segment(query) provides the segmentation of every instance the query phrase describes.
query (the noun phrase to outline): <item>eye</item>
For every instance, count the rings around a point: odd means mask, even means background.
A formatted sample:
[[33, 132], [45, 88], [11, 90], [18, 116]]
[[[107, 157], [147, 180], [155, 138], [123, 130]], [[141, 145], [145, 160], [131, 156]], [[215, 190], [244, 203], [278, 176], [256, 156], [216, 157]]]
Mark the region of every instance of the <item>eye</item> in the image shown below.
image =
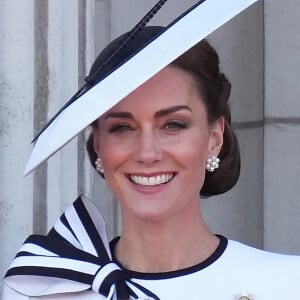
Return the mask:
[[164, 126], [164, 128], [168, 130], [173, 131], [184, 129], [186, 129], [188, 126], [189, 125], [185, 122], [177, 120], [171, 120], [167, 122]]
[[115, 124], [110, 127], [108, 131], [110, 132], [108, 133], [125, 133], [123, 132], [133, 131], [134, 129], [133, 127], [128, 124]]

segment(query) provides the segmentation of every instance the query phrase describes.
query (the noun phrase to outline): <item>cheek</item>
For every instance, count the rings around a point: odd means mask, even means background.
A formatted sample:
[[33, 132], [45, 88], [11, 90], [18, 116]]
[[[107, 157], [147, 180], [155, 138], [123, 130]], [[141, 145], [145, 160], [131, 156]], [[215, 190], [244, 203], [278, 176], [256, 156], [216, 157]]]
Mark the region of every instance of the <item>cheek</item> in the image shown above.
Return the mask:
[[126, 153], [124, 151], [120, 151], [119, 148], [114, 147], [110, 148], [111, 147], [105, 147], [105, 149], [101, 149], [100, 152], [102, 162], [106, 172], [112, 170], [116, 169], [126, 157]]
[[117, 169], [127, 160], [129, 156], [129, 152], [128, 147], [121, 142], [117, 142], [112, 139], [108, 138], [105, 135], [101, 137], [101, 143], [99, 149], [99, 158], [100, 156], [102, 161], [106, 174], [107, 172], [107, 177], [113, 171]]
[[190, 136], [186, 143], [183, 141], [178, 145], [177, 150], [181, 152], [181, 155], [186, 157], [186, 159], [191, 161], [198, 165], [201, 165], [206, 162], [208, 152], [209, 144], [209, 140], [208, 135], [203, 135], [195, 134]]
[[190, 188], [194, 188], [198, 190], [202, 185], [204, 181], [205, 177], [206, 169], [206, 162], [208, 155], [208, 141], [209, 141], [208, 137], [200, 137], [195, 136], [190, 142], [189, 146], [184, 149], [182, 146], [181, 156], [184, 159], [187, 177], [187, 180], [189, 180], [188, 184], [191, 184]]

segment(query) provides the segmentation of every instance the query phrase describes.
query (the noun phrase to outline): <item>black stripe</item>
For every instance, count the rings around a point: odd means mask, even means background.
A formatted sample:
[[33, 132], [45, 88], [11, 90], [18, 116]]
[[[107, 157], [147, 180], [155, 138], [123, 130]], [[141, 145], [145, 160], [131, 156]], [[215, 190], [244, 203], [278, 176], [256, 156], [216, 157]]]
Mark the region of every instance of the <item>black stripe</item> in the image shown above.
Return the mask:
[[[63, 225], [70, 231], [73, 236], [78, 242], [79, 244], [79, 241], [73, 230], [68, 221], [64, 212], [64, 214], [61, 215], [60, 220]], [[60, 233], [56, 231], [55, 227], [54, 227], [49, 231], [48, 236], [51, 237], [57, 238], [59, 239], [63, 239], [67, 242], [69, 243]], [[80, 198], [80, 197], [76, 199], [75, 202], [79, 200]]]
[[79, 249], [70, 244], [65, 242], [65, 240], [60, 240], [50, 239], [46, 236], [35, 235], [31, 235], [27, 240], [28, 243], [34, 244], [54, 253], [60, 257], [65, 258], [74, 259], [92, 263], [100, 265], [107, 263], [107, 260], [101, 259], [89, 253]]
[[25, 251], [21, 251], [17, 253], [16, 258], [18, 257], [22, 257], [31, 256], [29, 257], [37, 256], [41, 256], [40, 254], [36, 254], [29, 252]]
[[5, 277], [17, 275], [25, 275], [40, 276], [47, 277], [60, 278], [74, 281], [86, 284], [91, 284], [93, 280], [93, 276], [89, 274], [83, 273], [78, 271], [74, 271], [63, 268], [53, 268], [43, 267], [29, 266], [19, 267], [9, 269], [5, 275]]
[[120, 270], [115, 270], [108, 274], [108, 275], [103, 281], [99, 289], [99, 292], [103, 295], [108, 296], [110, 289], [112, 285], [119, 282], [123, 282], [129, 278], [126, 273]]
[[160, 298], [158, 297], [153, 293], [152, 292], [141, 285], [137, 283], [130, 280], [129, 282], [140, 290], [145, 294], [150, 297], [156, 300], [160, 300]]
[[90, 238], [99, 257], [103, 263], [107, 263], [110, 260], [101, 238], [88, 212], [81, 199], [81, 198], [74, 202], [74, 207], [85, 229], [87, 234]]
[[75, 237], [74, 230], [73, 232], [72, 228], [69, 223], [64, 213], [60, 218], [60, 220], [67, 229], [68, 227], [68, 229]]

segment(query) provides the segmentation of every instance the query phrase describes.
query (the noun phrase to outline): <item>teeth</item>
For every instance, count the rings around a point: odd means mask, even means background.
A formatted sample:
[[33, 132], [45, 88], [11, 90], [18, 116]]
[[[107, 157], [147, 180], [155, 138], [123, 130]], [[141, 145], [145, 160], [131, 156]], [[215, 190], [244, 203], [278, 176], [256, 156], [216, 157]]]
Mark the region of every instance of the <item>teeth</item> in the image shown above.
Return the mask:
[[130, 178], [134, 183], [145, 186], [152, 186], [166, 183], [170, 181], [173, 177], [175, 175], [171, 174], [162, 174], [164, 175], [150, 176], [152, 177], [136, 176], [134, 175], [130, 176]]

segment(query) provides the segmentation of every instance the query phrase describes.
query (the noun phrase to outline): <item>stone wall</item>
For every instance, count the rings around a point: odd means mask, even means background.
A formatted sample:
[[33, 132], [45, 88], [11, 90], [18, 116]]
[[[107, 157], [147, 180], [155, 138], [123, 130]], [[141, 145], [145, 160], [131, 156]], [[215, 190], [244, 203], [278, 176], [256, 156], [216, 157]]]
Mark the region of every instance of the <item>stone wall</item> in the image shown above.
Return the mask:
[[[87, 133], [82, 133], [61, 151], [25, 179], [22, 174], [32, 147], [29, 142], [46, 121], [81, 85], [96, 53], [114, 37], [131, 28], [157, 1], [141, 0], [122, 0], [53, 0], [49, 1], [31, 0], [22, 1], [12, 0], [0, 0], [0, 196], [0, 275], [4, 272], [25, 237], [32, 232], [41, 233], [46, 232], [63, 209], [81, 193], [93, 198], [103, 212], [110, 227], [110, 235], [116, 235], [119, 230], [119, 210], [104, 182], [90, 168], [84, 149], [84, 143]], [[236, 187], [225, 195], [202, 200], [204, 216], [214, 231], [255, 246], [278, 252], [300, 254], [300, 240], [296, 238], [300, 232], [300, 203], [299, 198], [300, 166], [298, 162], [300, 143], [300, 84], [298, 75], [300, 67], [300, 38], [298, 33], [300, 22], [300, 3], [296, 0], [277, 1], [261, 0], [208, 37], [220, 54], [222, 68], [232, 82], [231, 105], [234, 125], [240, 142], [242, 161], [241, 177]], [[153, 20], [151, 24], [166, 24], [183, 10], [197, 1], [185, 1], [173, 0], [168, 2]]]

